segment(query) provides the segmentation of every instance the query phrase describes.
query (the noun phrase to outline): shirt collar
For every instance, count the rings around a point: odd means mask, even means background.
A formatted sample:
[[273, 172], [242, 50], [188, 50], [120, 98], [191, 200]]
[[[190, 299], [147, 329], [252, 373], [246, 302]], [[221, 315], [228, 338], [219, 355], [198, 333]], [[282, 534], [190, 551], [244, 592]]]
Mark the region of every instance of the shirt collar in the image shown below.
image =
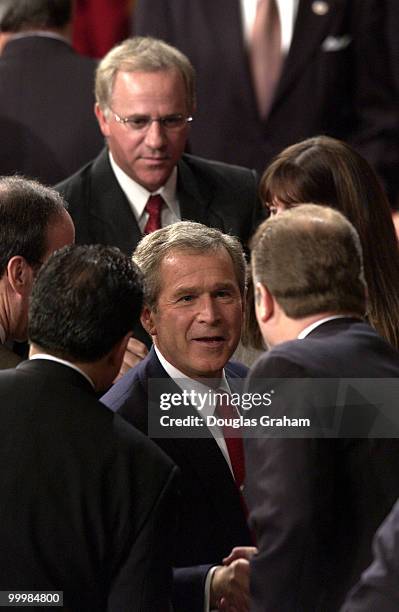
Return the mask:
[[175, 166], [171, 174], [165, 184], [155, 192], [150, 192], [126, 174], [115, 161], [109, 150], [109, 158], [112, 169], [121, 188], [126, 196], [135, 215], [137, 221], [139, 221], [144, 212], [145, 207], [149, 197], [152, 195], [161, 195], [169, 209], [178, 217], [179, 215], [179, 210], [176, 193], [177, 177], [177, 167]]
[[[217, 389], [210, 389], [209, 385], [207, 385], [189, 377], [180, 371], [166, 360], [157, 347], [154, 345], [155, 352], [162, 366], [167, 373], [182, 390], [187, 390], [188, 392], [194, 390], [203, 395], [209, 392], [216, 392], [225, 391], [231, 394], [231, 390], [228, 383], [224, 369], [219, 383]], [[210, 401], [209, 403], [202, 407], [201, 413], [203, 416], [214, 415], [215, 401]], [[197, 407], [194, 403], [194, 407], [197, 408]]]
[[65, 37], [55, 32], [45, 31], [37, 31], [34, 30], [12, 34], [9, 41], [21, 39], [31, 37], [36, 37], [49, 38], [58, 40], [62, 41], [70, 46], [71, 46], [71, 42]]
[[320, 326], [325, 323], [332, 320], [344, 318], [348, 318], [347, 314], [343, 315], [334, 315], [322, 318], [314, 322], [308, 326], [303, 329], [298, 335], [297, 338], [299, 339], [303, 339], [307, 337], [312, 331]]
[[95, 389], [94, 383], [90, 377], [83, 371], [74, 364], [68, 361], [59, 358], [49, 354], [43, 353], [36, 353], [30, 357], [30, 360], [42, 359], [56, 362], [66, 366], [76, 371], [82, 375], [89, 382], [91, 386]]

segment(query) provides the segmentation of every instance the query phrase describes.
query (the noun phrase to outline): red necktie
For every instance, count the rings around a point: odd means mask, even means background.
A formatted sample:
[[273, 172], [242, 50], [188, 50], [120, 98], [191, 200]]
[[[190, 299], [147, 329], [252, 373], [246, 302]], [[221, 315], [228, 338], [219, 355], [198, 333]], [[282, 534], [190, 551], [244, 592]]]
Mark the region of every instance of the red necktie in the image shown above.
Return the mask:
[[[245, 473], [245, 468], [243, 442], [240, 430], [227, 424], [222, 427], [222, 430], [229, 456], [236, 484], [240, 489], [244, 481]], [[239, 414], [235, 406], [231, 405], [229, 393], [223, 390], [217, 391], [220, 395], [218, 404], [216, 410], [219, 417], [226, 421], [239, 418]]]
[[260, 116], [264, 119], [268, 115], [278, 80], [280, 76], [282, 64], [281, 39], [281, 27], [278, 8], [276, 4], [276, 0], [259, 0], [254, 24], [250, 41], [250, 58], [253, 80], [258, 106]]
[[161, 213], [164, 202], [162, 196], [158, 194], [150, 196], [145, 207], [145, 209], [149, 216], [144, 229], [144, 234], [149, 234], [156, 230], [161, 228]]

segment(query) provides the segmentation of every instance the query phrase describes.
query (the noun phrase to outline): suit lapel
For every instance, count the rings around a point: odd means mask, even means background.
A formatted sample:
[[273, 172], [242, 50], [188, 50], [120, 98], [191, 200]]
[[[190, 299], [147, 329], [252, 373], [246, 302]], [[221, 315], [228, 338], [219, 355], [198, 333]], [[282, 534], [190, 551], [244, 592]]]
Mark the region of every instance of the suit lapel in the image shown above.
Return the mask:
[[91, 223], [95, 223], [97, 236], [107, 235], [107, 244], [118, 246], [121, 250], [130, 255], [142, 237], [139, 227], [125, 195], [119, 185], [114, 174], [109, 161], [108, 150], [104, 149], [95, 161], [91, 170], [92, 175], [90, 199], [90, 209]]
[[280, 80], [277, 87], [272, 109], [287, 92], [291, 88], [293, 83], [301, 73], [302, 69], [309, 61], [310, 57], [321, 44], [328, 31], [328, 27], [331, 22], [332, 17], [337, 13], [336, 0], [328, 0], [327, 2], [329, 9], [325, 15], [318, 15], [312, 10], [313, 0], [300, 0], [292, 40], [289, 51], [284, 64]]
[[177, 192], [179, 201], [181, 216], [182, 220], [194, 220], [205, 225], [209, 225], [209, 216], [207, 210], [210, 199], [210, 192], [206, 196], [201, 194], [198, 188], [198, 183], [192, 171], [183, 158], [178, 163], [178, 169]]

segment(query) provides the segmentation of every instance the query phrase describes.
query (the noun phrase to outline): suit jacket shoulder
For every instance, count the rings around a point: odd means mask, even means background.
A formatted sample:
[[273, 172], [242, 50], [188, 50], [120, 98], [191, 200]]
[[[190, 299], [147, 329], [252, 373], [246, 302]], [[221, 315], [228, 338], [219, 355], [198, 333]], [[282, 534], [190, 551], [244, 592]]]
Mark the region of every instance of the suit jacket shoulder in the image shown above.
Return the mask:
[[39, 584], [46, 590], [63, 589], [65, 606], [78, 611], [92, 609], [117, 611], [127, 609], [134, 600], [142, 612], [168, 610], [171, 559], [169, 555], [173, 547], [177, 494], [177, 471], [172, 461], [149, 440], [104, 406], [97, 400], [88, 381], [76, 371], [63, 365], [45, 360], [23, 362], [17, 369], [0, 372], [0, 402], [2, 407], [0, 423], [2, 492], [7, 503], [2, 505], [0, 513], [0, 544], [1, 588], [30, 589]]

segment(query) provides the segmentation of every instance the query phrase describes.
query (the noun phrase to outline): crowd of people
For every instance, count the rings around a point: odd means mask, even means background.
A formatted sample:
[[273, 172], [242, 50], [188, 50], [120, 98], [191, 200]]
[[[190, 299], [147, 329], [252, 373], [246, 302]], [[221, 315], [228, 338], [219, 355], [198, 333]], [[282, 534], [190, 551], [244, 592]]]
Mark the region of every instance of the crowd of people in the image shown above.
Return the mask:
[[395, 45], [389, 35], [395, 4], [373, 0], [234, 0], [135, 0], [134, 35], [118, 43], [97, 63], [71, 49], [72, 0], [0, 0], [0, 123], [5, 142], [0, 157], [0, 450], [0, 591], [5, 603], [87, 612], [396, 612], [399, 608], [399, 418], [399, 257], [395, 208], [399, 203], [399, 115], [395, 85]]

